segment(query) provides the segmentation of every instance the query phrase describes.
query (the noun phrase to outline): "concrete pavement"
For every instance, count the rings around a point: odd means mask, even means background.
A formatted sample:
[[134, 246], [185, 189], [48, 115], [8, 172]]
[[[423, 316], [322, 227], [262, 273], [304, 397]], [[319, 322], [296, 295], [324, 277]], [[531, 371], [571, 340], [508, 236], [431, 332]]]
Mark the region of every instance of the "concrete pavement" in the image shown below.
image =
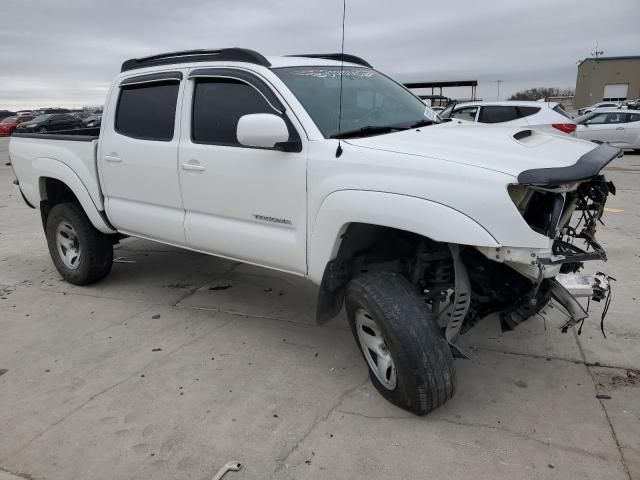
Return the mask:
[[116, 249], [113, 273], [102, 282], [85, 288], [62, 283], [50, 260], [37, 211], [29, 209], [12, 187], [13, 172], [6, 164], [6, 139], [0, 139], [0, 479], [210, 479], [223, 464], [234, 459], [244, 463], [241, 472], [228, 472], [226, 479], [411, 479], [424, 478], [487, 479], [640, 479], [640, 326], [636, 318], [640, 297], [640, 156], [629, 154], [606, 170], [620, 191], [611, 201], [599, 234], [611, 261], [592, 267], [616, 277], [613, 303], [606, 321], [607, 340], [599, 334], [600, 305], [591, 304], [593, 316], [580, 335], [559, 333], [558, 325], [533, 318], [511, 333], [501, 334], [496, 318], [486, 319], [464, 339], [477, 350], [478, 362], [456, 360], [459, 388], [453, 400], [427, 417], [415, 417], [386, 403], [369, 383], [365, 367], [343, 316], [320, 328], [313, 324], [314, 288], [297, 278], [136, 239], [129, 239]]

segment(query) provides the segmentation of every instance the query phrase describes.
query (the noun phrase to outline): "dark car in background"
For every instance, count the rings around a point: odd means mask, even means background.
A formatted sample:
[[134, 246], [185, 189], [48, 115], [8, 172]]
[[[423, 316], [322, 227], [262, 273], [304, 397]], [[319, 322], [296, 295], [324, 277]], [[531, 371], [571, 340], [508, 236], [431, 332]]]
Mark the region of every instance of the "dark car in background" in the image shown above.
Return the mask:
[[83, 127], [82, 121], [72, 115], [64, 113], [59, 114], [47, 114], [41, 115], [27, 122], [21, 124], [16, 128], [16, 132], [21, 133], [30, 133], [34, 132], [43, 133], [74, 129]]

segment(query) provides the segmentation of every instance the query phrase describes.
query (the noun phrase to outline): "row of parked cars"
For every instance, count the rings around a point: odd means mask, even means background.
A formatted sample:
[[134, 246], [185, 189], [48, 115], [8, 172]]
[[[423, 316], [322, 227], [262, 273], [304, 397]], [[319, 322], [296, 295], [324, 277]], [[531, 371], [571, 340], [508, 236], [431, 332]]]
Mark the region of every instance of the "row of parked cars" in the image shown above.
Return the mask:
[[574, 119], [563, 109], [561, 104], [555, 102], [511, 101], [502, 102], [469, 102], [449, 105], [437, 114], [442, 120], [455, 119], [459, 121], [529, 127], [551, 133], [564, 134], [598, 143], [608, 143], [623, 149], [632, 149], [640, 153], [640, 110], [636, 110], [636, 103], [640, 107], [640, 102], [631, 102], [626, 105], [610, 102], [603, 102], [581, 110], [583, 114]]
[[61, 108], [47, 108], [43, 109], [14, 111], [0, 110], [0, 136], [10, 136], [13, 132], [30, 133], [36, 132], [40, 133], [83, 128], [91, 128], [100, 127], [101, 121], [101, 113], [86, 111], [77, 111]]

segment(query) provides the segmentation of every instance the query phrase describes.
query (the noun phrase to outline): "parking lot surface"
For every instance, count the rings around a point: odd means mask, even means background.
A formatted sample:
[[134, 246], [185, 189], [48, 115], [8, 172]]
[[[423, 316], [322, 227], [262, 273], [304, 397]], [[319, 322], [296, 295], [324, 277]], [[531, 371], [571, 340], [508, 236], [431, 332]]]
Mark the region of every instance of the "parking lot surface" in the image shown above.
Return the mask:
[[605, 170], [619, 190], [611, 199], [598, 235], [609, 255], [609, 263], [588, 266], [616, 277], [611, 308], [605, 322], [606, 340], [598, 330], [602, 306], [591, 303], [591, 316], [579, 337], [575, 331], [562, 334], [557, 325], [534, 317], [510, 333], [501, 333], [496, 317], [487, 319], [464, 337], [477, 354], [477, 361], [457, 360], [458, 390], [452, 401], [426, 417], [416, 417], [387, 403], [369, 383], [366, 367], [342, 315], [321, 328], [313, 324], [314, 289], [301, 279], [138, 239], [127, 239], [115, 251], [116, 262], [110, 276], [93, 286], [77, 287], [63, 282], [50, 261], [38, 211], [28, 208], [12, 185], [13, 173], [7, 158], [8, 139], [0, 139], [0, 479], [210, 479], [221, 466], [234, 459], [243, 463], [242, 471], [228, 473], [225, 479], [530, 479], [640, 479], [640, 326], [637, 313], [640, 302], [640, 155], [627, 154]]

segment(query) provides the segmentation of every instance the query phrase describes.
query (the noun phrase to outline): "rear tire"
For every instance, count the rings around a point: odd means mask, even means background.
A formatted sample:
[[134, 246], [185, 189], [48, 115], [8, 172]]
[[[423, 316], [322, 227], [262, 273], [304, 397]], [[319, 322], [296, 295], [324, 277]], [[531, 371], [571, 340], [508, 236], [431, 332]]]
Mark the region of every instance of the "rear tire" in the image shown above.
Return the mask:
[[412, 284], [399, 274], [390, 272], [372, 272], [353, 279], [346, 287], [345, 304], [352, 331], [369, 369], [371, 381], [382, 396], [395, 405], [419, 415], [427, 414], [451, 399], [455, 392], [456, 377], [450, 348], [422, 298]]
[[111, 271], [113, 260], [113, 244], [108, 236], [100, 232], [93, 226], [80, 205], [76, 202], [56, 204], [49, 213], [46, 223], [45, 232], [51, 257], [58, 271], [67, 282], [77, 285], [85, 285], [101, 279]]

